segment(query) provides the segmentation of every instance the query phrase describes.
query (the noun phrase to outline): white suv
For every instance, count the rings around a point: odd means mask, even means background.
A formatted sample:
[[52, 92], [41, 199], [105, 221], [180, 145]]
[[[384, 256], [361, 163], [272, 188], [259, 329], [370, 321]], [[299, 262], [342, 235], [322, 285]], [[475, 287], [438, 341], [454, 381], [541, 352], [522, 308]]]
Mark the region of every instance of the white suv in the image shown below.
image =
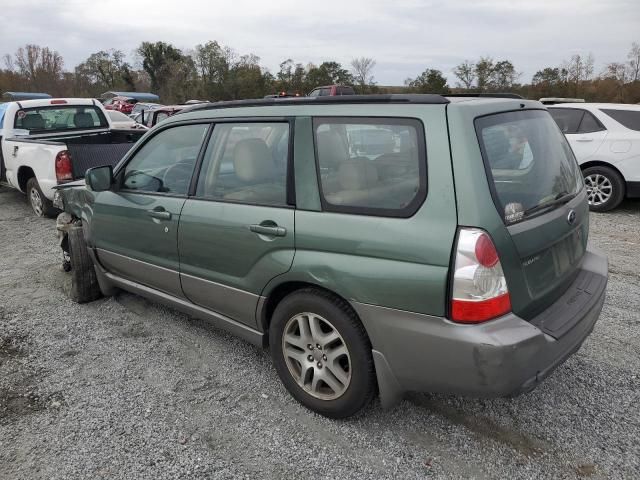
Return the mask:
[[567, 138], [582, 169], [588, 192], [590, 210], [601, 212], [610, 210], [618, 206], [625, 197], [636, 198], [640, 197], [640, 105], [619, 104], [572, 103], [555, 105], [547, 108]]

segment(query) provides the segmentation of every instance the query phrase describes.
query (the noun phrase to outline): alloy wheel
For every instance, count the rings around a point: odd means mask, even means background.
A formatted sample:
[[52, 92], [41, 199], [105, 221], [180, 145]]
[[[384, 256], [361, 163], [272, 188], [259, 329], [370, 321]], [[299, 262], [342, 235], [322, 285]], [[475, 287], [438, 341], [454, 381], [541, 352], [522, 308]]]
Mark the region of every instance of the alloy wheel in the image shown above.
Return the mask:
[[39, 192], [36, 187], [32, 187], [29, 193], [31, 206], [33, 210], [37, 216], [43, 216], [44, 212], [43, 201]]
[[295, 315], [287, 323], [284, 330], [282, 340], [282, 351], [289, 371], [293, 378], [304, 391], [316, 398], [324, 400], [335, 400], [344, 394], [350, 384], [352, 371], [349, 351], [343, 338], [334, 326], [326, 319], [316, 314], [307, 312]]
[[611, 181], [605, 175], [594, 173], [585, 177], [585, 182], [587, 190], [588, 200], [589, 205], [594, 205], [596, 206], [604, 204], [609, 201], [613, 193], [613, 187]]

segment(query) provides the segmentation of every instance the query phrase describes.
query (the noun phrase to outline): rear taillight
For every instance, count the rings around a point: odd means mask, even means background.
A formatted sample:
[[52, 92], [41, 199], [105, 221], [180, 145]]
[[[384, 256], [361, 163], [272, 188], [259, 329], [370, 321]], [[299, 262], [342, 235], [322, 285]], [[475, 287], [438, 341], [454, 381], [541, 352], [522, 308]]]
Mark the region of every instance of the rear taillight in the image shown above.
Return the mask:
[[480, 229], [468, 228], [461, 228], [459, 232], [456, 249], [452, 286], [450, 316], [453, 321], [464, 323], [481, 323], [512, 311], [509, 293], [499, 257], [494, 245], [489, 235]]
[[58, 182], [67, 181], [73, 180], [73, 175], [71, 159], [70, 153], [66, 150], [61, 150], [57, 155], [55, 161], [55, 166], [56, 178]]

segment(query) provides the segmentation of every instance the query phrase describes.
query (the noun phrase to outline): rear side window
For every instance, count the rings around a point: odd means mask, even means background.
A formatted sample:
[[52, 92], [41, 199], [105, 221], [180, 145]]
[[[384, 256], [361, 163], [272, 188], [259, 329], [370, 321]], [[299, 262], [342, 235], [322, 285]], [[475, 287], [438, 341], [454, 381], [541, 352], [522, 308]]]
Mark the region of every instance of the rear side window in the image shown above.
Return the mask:
[[629, 110], [607, 109], [602, 109], [600, 110], [627, 128], [632, 129], [630, 130], [640, 131], [640, 110]]
[[107, 120], [102, 112], [98, 107], [92, 106], [61, 106], [59, 107], [48, 107], [30, 108], [19, 110], [16, 114], [14, 127], [17, 129], [23, 129], [32, 132], [63, 131], [68, 130], [108, 128], [108, 124]]
[[422, 123], [415, 119], [367, 118], [314, 118], [315, 142], [320, 185], [321, 200], [324, 210], [346, 213], [402, 217], [412, 216], [425, 199], [427, 189], [425, 136]]
[[548, 109], [551, 115], [560, 129], [565, 134], [570, 134], [577, 133], [583, 116], [584, 110], [571, 109], [557, 108], [555, 109]]
[[547, 205], [552, 208], [563, 198], [577, 194], [583, 186], [582, 176], [574, 156], [564, 136], [559, 131], [547, 111], [539, 110], [524, 110], [490, 115], [476, 119], [476, 129], [489, 180], [492, 184], [496, 206], [507, 224], [514, 223], [544, 210]]
[[579, 128], [578, 133], [591, 133], [604, 130], [606, 129], [604, 127], [591, 112], [585, 111], [581, 122]]
[[205, 155], [197, 186], [196, 195], [201, 198], [250, 204], [283, 206], [287, 204], [287, 171], [289, 140], [289, 124], [285, 122], [267, 122], [263, 123], [222, 123], [216, 125]]

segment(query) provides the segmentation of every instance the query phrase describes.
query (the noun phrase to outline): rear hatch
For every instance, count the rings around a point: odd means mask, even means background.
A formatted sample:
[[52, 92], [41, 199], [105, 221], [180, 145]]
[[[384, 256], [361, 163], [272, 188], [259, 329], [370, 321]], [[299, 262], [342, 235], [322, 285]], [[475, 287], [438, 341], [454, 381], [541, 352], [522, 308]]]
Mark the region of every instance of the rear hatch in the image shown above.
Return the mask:
[[564, 294], [577, 277], [586, 249], [589, 223], [588, 209], [581, 171], [564, 136], [546, 110], [519, 110], [488, 115], [475, 119], [475, 126], [495, 207], [503, 220], [514, 247], [506, 258], [501, 258], [511, 296], [513, 311], [523, 318], [530, 319], [544, 310]]

